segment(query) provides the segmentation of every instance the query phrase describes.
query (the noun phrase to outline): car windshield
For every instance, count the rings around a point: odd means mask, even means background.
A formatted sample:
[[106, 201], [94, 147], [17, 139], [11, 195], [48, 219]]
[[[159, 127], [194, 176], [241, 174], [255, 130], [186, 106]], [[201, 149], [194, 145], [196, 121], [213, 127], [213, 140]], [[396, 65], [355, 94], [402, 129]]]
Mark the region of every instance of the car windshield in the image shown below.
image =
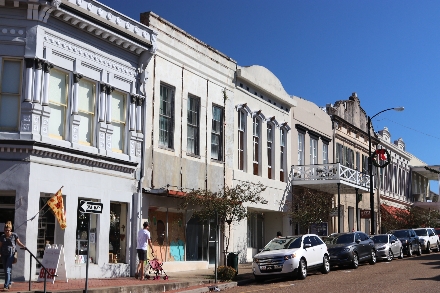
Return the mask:
[[427, 231], [428, 230], [422, 229], [418, 230], [414, 230], [417, 235], [420, 236], [428, 236]]
[[374, 242], [375, 243], [388, 243], [388, 236], [386, 235], [376, 235], [378, 236], [374, 236], [371, 238]]
[[334, 237], [330, 237], [329, 240], [328, 244], [341, 244], [350, 243], [354, 242], [354, 234], [344, 234], [340, 235], [335, 235]]
[[296, 237], [276, 238], [272, 240], [264, 247], [263, 251], [270, 251], [284, 249], [299, 248], [301, 247], [302, 237], [298, 236], [299, 237]]
[[401, 231], [395, 231], [391, 234], [394, 234], [396, 237], [401, 238], [409, 237], [408, 231], [407, 230], [403, 230]]

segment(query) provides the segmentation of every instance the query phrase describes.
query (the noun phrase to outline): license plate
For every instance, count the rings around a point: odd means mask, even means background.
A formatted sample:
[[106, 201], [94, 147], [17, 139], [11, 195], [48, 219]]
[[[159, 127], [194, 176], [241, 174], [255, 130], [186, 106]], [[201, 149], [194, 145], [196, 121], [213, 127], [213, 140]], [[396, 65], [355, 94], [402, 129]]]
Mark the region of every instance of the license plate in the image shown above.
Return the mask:
[[274, 266], [262, 266], [261, 265], [260, 270], [273, 270], [274, 268]]

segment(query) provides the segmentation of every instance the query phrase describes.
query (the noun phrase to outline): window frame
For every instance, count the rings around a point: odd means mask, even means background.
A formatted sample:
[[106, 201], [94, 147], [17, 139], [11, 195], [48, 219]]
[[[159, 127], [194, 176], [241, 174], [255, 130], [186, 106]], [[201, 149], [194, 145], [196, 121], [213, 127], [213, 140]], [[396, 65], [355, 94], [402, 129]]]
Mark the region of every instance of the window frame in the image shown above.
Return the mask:
[[325, 164], [328, 164], [329, 162], [328, 157], [329, 143], [323, 141], [323, 153], [322, 151], [323, 157], [323, 162], [321, 163]]
[[261, 155], [261, 131], [262, 119], [256, 115], [256, 116], [253, 117], [253, 121], [252, 126], [253, 130], [252, 134], [253, 134], [252, 144], [253, 156], [253, 174], [258, 176], [260, 175]]
[[313, 165], [318, 164], [318, 138], [314, 137], [315, 136], [310, 136], [310, 165]]
[[66, 104], [64, 105], [60, 103], [54, 102], [51, 98], [52, 95], [48, 94], [48, 104], [49, 108], [54, 109], [51, 105], [54, 105], [64, 107], [65, 114], [65, 118], [64, 122], [63, 131], [64, 136], [59, 136], [51, 133], [50, 128], [54, 120], [53, 119], [52, 112], [51, 114], [49, 122], [48, 136], [51, 138], [61, 140], [67, 140], [68, 134], [68, 127], [70, 119], [69, 118], [69, 111], [71, 106], [70, 99], [71, 92], [72, 86], [71, 79], [72, 77], [70, 72], [59, 67], [55, 67], [50, 70], [48, 81], [49, 79], [48, 91], [50, 88], [50, 77], [53, 71], [56, 71], [65, 74], [67, 83], [66, 86]]
[[304, 146], [305, 138], [305, 133], [300, 131], [298, 131], [298, 158], [297, 156], [298, 161], [298, 165], [304, 165], [304, 160], [305, 144]]
[[[187, 146], [186, 150], [187, 154], [198, 156], [200, 155], [200, 98], [194, 95], [189, 94], [188, 96], [187, 105]], [[194, 130], [193, 135], [194, 133], [193, 142], [194, 149], [192, 150], [189, 149], [189, 142], [190, 138], [189, 136], [189, 132], [190, 128]], [[195, 119], [196, 124], [195, 125], [193, 120], [190, 124], [190, 114], [196, 115]], [[192, 101], [193, 101], [196, 109], [190, 109], [191, 100]]]
[[[121, 128], [122, 134], [121, 141], [122, 145], [122, 149], [115, 149], [113, 146], [114, 139], [114, 135], [112, 135], [112, 152], [121, 153], [125, 153], [126, 151], [126, 144], [127, 132], [126, 134], [127, 126], [127, 121], [128, 113], [127, 115], [128, 107], [128, 100], [129, 94], [121, 90], [115, 89], [111, 94], [110, 101], [113, 102], [113, 96], [115, 92], [120, 93], [123, 97], [123, 105], [124, 109], [123, 111], [124, 115], [124, 119], [123, 121], [117, 120], [114, 119], [114, 116], [112, 112], [111, 119], [111, 123], [114, 127], [115, 124], [122, 124]], [[114, 106], [112, 103], [111, 107], [112, 111], [116, 108]]]
[[[159, 147], [167, 149], [174, 150], [174, 140], [175, 118], [175, 88], [169, 85], [164, 83], [160, 83], [160, 87], [159, 110], [159, 138], [158, 143]], [[162, 89], [166, 89], [169, 90], [169, 95], [167, 95], [167, 102], [170, 106], [169, 115], [162, 113], [162, 101], [163, 103]], [[166, 131], [166, 135], [167, 139], [166, 141], [161, 141], [161, 131], [162, 133], [161, 124], [161, 119], [165, 119], [169, 122], [167, 125], [167, 129], [162, 131]]]
[[239, 170], [246, 171], [246, 140], [247, 128], [246, 130], [247, 124], [247, 114], [244, 110], [239, 110], [238, 113], [238, 126], [237, 130], [238, 140], [238, 154], [237, 158], [238, 160], [238, 164], [237, 166]]
[[[88, 82], [92, 84], [93, 86], [94, 93], [93, 112], [84, 111], [80, 109], [80, 97], [81, 99], [79, 92], [77, 93], [78, 105], [78, 116], [82, 116], [86, 114], [79, 114], [81, 113], [85, 113], [89, 115], [92, 115], [91, 119], [91, 123], [92, 121], [90, 132], [91, 130], [90, 140], [90, 144], [86, 141], [80, 141], [80, 136], [78, 136], [78, 143], [82, 145], [89, 146], [94, 146], [95, 144], [96, 125], [96, 121], [97, 115], [96, 116], [97, 108], [97, 96], [98, 82], [89, 78], [85, 77], [84, 77], [79, 80], [78, 87], [78, 92], [80, 89], [80, 84], [83, 82]], [[81, 131], [81, 125], [78, 130]], [[80, 124], [84, 122], [85, 121], [81, 121]]]
[[280, 181], [285, 183], [286, 179], [286, 171], [285, 173], [287, 166], [287, 131], [288, 130], [281, 126], [280, 131]]
[[[220, 106], [213, 104], [212, 107], [212, 114], [211, 135], [211, 159], [218, 161], [223, 161], [223, 143], [224, 139], [223, 134], [224, 133], [223, 129], [224, 117], [224, 108]], [[213, 147], [213, 136], [218, 137], [218, 151], [217, 158], [213, 157], [213, 151], [212, 153]], [[214, 109], [219, 109], [220, 111], [220, 119], [219, 121], [215, 120], [214, 115]], [[215, 126], [217, 123], [218, 127], [218, 132]]]
[[[0, 131], [9, 131], [18, 132], [20, 127], [20, 118], [22, 98], [23, 88], [23, 59], [15, 58], [2, 57], [1, 59], [0, 76], [0, 107], [2, 103], [2, 96], [5, 95], [10, 95], [15, 97], [18, 98], [18, 104], [17, 115], [16, 126], [14, 127], [6, 127], [0, 126]], [[5, 60], [6, 61], [18, 62], [20, 66], [18, 90], [18, 93], [5, 93], [3, 92], [3, 88], [2, 81], [3, 83], [4, 66]]]
[[268, 178], [270, 179], [274, 179], [274, 151], [274, 137], [275, 131], [274, 133], [275, 126], [272, 122], [267, 122], [267, 158], [268, 174]]

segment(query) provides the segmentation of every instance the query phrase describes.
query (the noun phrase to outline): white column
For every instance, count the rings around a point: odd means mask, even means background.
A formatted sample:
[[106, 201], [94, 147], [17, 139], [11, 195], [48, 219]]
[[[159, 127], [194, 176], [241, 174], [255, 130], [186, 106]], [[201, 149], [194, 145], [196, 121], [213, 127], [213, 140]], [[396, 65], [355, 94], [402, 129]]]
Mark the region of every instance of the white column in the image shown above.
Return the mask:
[[78, 114], [78, 102], [79, 88], [79, 84], [78, 86], [79, 81], [83, 76], [82, 74], [76, 73], [75, 73], [73, 77], [74, 77], [74, 90], [72, 104], [72, 113], [74, 114]]
[[25, 99], [24, 101], [30, 102], [32, 99], [33, 78], [33, 70], [35, 58], [27, 58], [25, 59], [26, 65], [26, 82]]
[[36, 68], [34, 83], [34, 94], [32, 102], [36, 103], [40, 103], [41, 101], [41, 79], [43, 63], [44, 61], [40, 59], [36, 59]]
[[111, 108], [111, 96], [112, 92], [114, 89], [115, 88], [107, 84], [107, 92], [106, 90], [107, 96], [107, 102], [106, 100], [107, 105], [106, 122], [107, 124], [111, 124], [111, 118], [112, 120], [111, 113], [112, 109]]
[[107, 89], [107, 85], [104, 83], [100, 83], [100, 88], [99, 113], [99, 122], [104, 122], [106, 117], [105, 118], [106, 108], [106, 99], [107, 95], [106, 93]]
[[131, 95], [130, 100], [131, 104], [130, 102], [129, 121], [129, 130], [131, 131], [135, 131], [136, 129], [136, 95]]
[[46, 106], [47, 105], [49, 104], [48, 92], [49, 82], [49, 77], [50, 71], [53, 67], [53, 64], [49, 63], [50, 62], [45, 62], [43, 66], [44, 73], [43, 82], [43, 90], [42, 105]]
[[142, 133], [142, 110], [141, 112], [143, 102], [144, 102], [145, 97], [139, 96], [138, 95], [136, 106], [136, 132], [138, 133]]

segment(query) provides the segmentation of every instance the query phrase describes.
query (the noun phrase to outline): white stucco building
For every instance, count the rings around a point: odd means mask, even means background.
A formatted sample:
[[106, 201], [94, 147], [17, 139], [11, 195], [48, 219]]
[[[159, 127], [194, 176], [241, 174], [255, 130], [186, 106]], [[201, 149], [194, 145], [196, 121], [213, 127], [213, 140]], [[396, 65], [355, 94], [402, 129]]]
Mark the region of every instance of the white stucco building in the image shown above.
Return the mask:
[[[156, 49], [156, 31], [93, 0], [13, 1], [0, 1], [0, 136], [0, 223], [11, 220], [23, 243], [37, 256], [41, 258], [46, 243], [64, 245], [67, 278], [84, 278], [88, 237], [95, 236], [89, 248], [90, 257], [89, 277], [129, 276], [136, 264], [132, 246], [140, 221], [139, 212], [140, 182], [143, 176], [142, 163], [145, 122], [145, 82], [147, 78], [146, 69]], [[46, 202], [62, 185], [68, 227], [62, 231], [47, 206], [33, 219]], [[104, 203], [102, 214], [89, 217], [78, 212], [78, 202], [82, 199]], [[29, 278], [29, 253], [21, 252], [13, 271], [13, 279]], [[36, 277], [38, 270], [33, 260], [32, 275]]]

